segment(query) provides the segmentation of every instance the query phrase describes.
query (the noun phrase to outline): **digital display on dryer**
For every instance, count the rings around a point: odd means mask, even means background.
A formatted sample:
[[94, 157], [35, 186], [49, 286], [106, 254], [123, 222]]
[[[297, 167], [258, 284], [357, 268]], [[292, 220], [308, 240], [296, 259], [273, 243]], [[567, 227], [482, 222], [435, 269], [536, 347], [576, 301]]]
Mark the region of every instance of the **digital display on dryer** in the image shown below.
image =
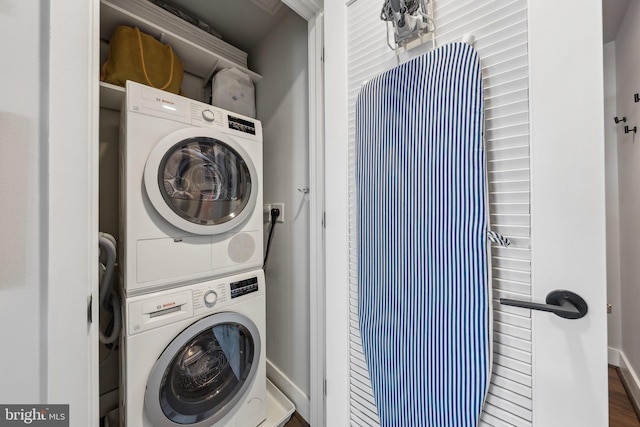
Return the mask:
[[256, 276], [252, 278], [243, 280], [242, 281], [234, 282], [230, 284], [231, 294], [231, 299], [238, 297], [254, 292], [258, 291], [258, 280]]
[[252, 135], [256, 135], [255, 125], [253, 122], [229, 115], [228, 118], [228, 125], [230, 129], [232, 129], [247, 133]]

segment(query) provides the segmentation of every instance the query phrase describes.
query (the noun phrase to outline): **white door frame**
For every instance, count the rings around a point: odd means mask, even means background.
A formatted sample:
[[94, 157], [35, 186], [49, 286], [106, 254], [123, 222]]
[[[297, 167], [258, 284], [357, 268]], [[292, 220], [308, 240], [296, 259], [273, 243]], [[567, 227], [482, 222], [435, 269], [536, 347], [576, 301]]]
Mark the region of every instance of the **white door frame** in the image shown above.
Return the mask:
[[324, 82], [322, 57], [324, 44], [323, 23], [324, 19], [322, 11], [309, 20], [308, 47], [309, 63], [308, 67], [309, 91], [309, 176], [310, 198], [310, 343], [310, 424], [314, 426], [325, 426], [325, 397], [324, 392], [325, 370], [325, 291], [324, 272], [325, 268], [324, 245], [324, 168]]
[[[49, 70], [49, 103], [47, 109], [49, 128], [48, 225], [49, 237], [46, 305], [48, 312], [47, 376], [46, 381], [47, 398], [50, 403], [70, 403], [73, 415], [71, 425], [75, 427], [98, 425], [99, 414], [98, 383], [98, 272], [97, 268], [98, 246], [98, 151], [99, 101], [99, 0], [84, 1], [76, 0], [72, 2], [52, 2], [43, 13], [50, 19], [51, 31], [48, 38]], [[316, 183], [310, 194], [311, 207], [312, 255], [312, 336], [319, 339], [312, 342], [312, 424], [322, 426], [324, 415], [324, 302], [322, 222], [324, 199], [323, 126], [317, 126], [310, 135], [311, 183]], [[309, 21], [310, 61], [314, 68], [310, 73], [310, 115], [310, 120], [321, 124], [324, 110], [318, 49], [322, 39], [322, 26], [318, 24], [318, 3], [301, 0], [288, 0], [305, 6], [303, 17]], [[86, 303], [91, 294], [94, 301], [91, 312], [95, 321], [90, 325], [86, 325]], [[79, 381], [76, 387], [68, 382]]]
[[[311, 384], [311, 415], [310, 424], [320, 426], [325, 425], [325, 394], [324, 390], [325, 374], [325, 307], [324, 300], [325, 290], [324, 273], [325, 267], [324, 246], [324, 96], [323, 65], [322, 61], [323, 45], [323, 28], [322, 3], [314, 0], [284, 0], [287, 5], [308, 21], [309, 95], [309, 126], [310, 244], [310, 294]], [[100, 24], [99, 13], [99, 0], [93, 0], [94, 10], [91, 40], [93, 40], [90, 55], [92, 59], [90, 68], [92, 77], [95, 81], [94, 93], [90, 97], [90, 105], [95, 106], [95, 116], [92, 131], [95, 136], [92, 140], [97, 142], [98, 112], [99, 99], [97, 94], [98, 86], [97, 77], [98, 73], [99, 33]], [[97, 206], [97, 151], [92, 154], [91, 167], [88, 173], [88, 177], [96, 177], [91, 196], [95, 203], [94, 222], [94, 230], [97, 230], [98, 215]], [[96, 395], [93, 421], [98, 419], [98, 366], [94, 363], [93, 369], [96, 380], [90, 386]], [[97, 332], [90, 339], [97, 343]], [[97, 248], [97, 235], [91, 238], [96, 241], [93, 247]], [[97, 309], [94, 308], [94, 317], [97, 318]], [[96, 343], [95, 354], [98, 350]], [[93, 362], [98, 359], [94, 356]], [[97, 292], [97, 280], [95, 286]]]
[[[45, 379], [46, 403], [70, 405], [70, 426], [77, 427], [98, 425], [98, 287], [98, 107], [99, 103], [98, 84], [99, 0], [77, 0], [66, 2], [42, 2], [43, 19], [49, 19], [49, 34], [44, 35], [41, 47], [48, 56], [48, 85], [43, 86], [48, 92], [43, 106], [48, 158], [47, 182], [42, 186], [48, 201], [47, 224], [42, 224], [48, 235], [47, 247], [43, 249], [47, 261], [46, 274], [42, 286], [46, 308], [47, 344]], [[87, 302], [93, 294], [93, 305], [90, 309], [94, 320], [90, 325], [87, 321]]]
[[322, 8], [322, 1], [312, 0], [283, 0], [283, 2], [308, 22], [308, 50], [309, 138], [308, 142], [309, 152], [310, 252], [309, 298], [310, 320], [310, 399], [309, 421], [312, 426], [323, 426], [332, 424], [326, 424], [325, 391], [325, 357], [326, 351], [325, 328], [326, 317], [325, 296], [325, 266], [324, 214], [325, 208], [325, 160], [324, 119], [325, 115], [324, 90], [325, 85], [323, 57], [324, 51], [324, 18]]
[[350, 426], [349, 389], [349, 329], [348, 224], [349, 218], [348, 203], [348, 77], [346, 21], [346, 1], [327, 1], [324, 8], [325, 40], [324, 64], [325, 98], [325, 157], [326, 161], [325, 192], [326, 215], [325, 222], [326, 273], [325, 280], [326, 316], [325, 329], [327, 334], [326, 347], [326, 426]]

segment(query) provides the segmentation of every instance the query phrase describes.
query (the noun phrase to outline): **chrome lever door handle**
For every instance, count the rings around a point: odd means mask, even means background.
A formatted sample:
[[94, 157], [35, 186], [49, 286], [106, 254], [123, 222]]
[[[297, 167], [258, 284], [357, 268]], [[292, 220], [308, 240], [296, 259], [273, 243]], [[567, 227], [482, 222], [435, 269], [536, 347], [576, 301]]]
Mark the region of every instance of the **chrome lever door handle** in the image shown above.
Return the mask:
[[534, 310], [550, 312], [567, 319], [578, 319], [584, 317], [588, 311], [588, 306], [584, 299], [578, 295], [570, 291], [564, 290], [556, 290], [549, 293], [546, 298], [546, 304], [530, 302], [504, 298], [500, 298], [500, 303], [503, 305], [525, 308]]

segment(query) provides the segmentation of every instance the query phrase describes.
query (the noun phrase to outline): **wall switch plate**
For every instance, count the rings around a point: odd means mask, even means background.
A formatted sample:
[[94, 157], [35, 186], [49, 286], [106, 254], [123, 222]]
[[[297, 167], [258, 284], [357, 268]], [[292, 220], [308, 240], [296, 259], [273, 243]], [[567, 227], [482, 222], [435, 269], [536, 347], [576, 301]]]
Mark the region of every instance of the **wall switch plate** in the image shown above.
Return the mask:
[[285, 221], [285, 214], [284, 207], [285, 209], [284, 203], [272, 203], [270, 208], [278, 209], [280, 210], [280, 214], [277, 218], [277, 223], [284, 223]]

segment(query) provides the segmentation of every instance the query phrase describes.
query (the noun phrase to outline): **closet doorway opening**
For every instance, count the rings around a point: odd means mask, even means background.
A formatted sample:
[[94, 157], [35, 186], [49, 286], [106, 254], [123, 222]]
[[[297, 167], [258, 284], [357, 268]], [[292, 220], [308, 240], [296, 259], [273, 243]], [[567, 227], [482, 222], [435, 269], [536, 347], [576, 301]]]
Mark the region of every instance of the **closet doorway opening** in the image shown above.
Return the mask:
[[[237, 0], [233, 2], [170, 0], [176, 5], [192, 13], [220, 33], [223, 40], [247, 53], [248, 69], [260, 75], [261, 79], [256, 82], [256, 118], [262, 122], [263, 134], [264, 175], [262, 179], [264, 204], [284, 204], [284, 222], [276, 225], [268, 262], [265, 272], [267, 299], [267, 376], [295, 405], [298, 412], [312, 425], [324, 425], [324, 255], [322, 221], [324, 209], [323, 68], [322, 64], [323, 26], [322, 3], [312, 0], [265, 1], [261, 0]], [[99, 118], [100, 163], [99, 168], [99, 231], [119, 236], [119, 177], [118, 170], [120, 113], [115, 106], [105, 105], [101, 99]], [[118, 352], [101, 348], [100, 366], [93, 367], [96, 377], [100, 376], [100, 416], [118, 403]], [[187, 97], [202, 101], [203, 78], [186, 71], [181, 89]], [[106, 60], [108, 45], [101, 32], [100, 65]], [[270, 225], [265, 221], [265, 244]]]

